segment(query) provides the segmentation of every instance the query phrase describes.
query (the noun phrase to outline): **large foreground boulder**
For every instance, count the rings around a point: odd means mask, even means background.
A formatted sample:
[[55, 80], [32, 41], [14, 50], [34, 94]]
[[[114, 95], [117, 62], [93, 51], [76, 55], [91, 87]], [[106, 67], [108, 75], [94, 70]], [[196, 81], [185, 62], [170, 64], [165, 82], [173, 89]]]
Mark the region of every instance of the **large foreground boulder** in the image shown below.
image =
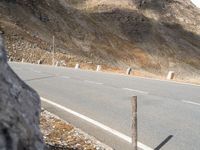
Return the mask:
[[40, 104], [40, 100], [38, 94], [32, 89], [23, 82], [19, 78], [12, 70], [7, 63], [6, 54], [5, 49], [4, 51], [3, 41], [0, 34], [0, 150], [43, 150], [43, 142], [41, 133], [39, 127]]

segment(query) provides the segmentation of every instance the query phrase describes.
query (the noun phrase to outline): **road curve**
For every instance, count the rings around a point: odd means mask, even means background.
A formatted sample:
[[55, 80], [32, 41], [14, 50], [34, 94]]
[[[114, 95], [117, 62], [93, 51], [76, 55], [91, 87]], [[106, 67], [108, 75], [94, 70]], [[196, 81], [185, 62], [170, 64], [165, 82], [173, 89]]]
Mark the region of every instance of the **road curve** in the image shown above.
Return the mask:
[[[200, 86], [164, 81], [150, 79], [131, 77], [113, 74], [78, 70], [67, 68], [38, 65], [15, 63], [10, 63], [10, 65], [17, 74], [28, 84], [38, 91], [41, 96], [57, 104], [70, 109], [96, 121], [124, 135], [131, 136], [131, 117], [130, 102], [131, 96], [136, 95], [138, 96], [138, 138], [140, 142], [154, 149], [171, 150], [198, 150], [200, 146], [199, 138], [200, 140]], [[43, 105], [48, 109], [61, 116], [92, 134], [109, 143], [116, 146], [116, 149], [129, 149], [130, 145], [126, 141], [120, 140], [114, 136], [107, 134], [106, 138], [104, 132], [84, 121], [80, 121], [77, 117], [74, 121], [74, 117], [55, 107], [44, 102]]]

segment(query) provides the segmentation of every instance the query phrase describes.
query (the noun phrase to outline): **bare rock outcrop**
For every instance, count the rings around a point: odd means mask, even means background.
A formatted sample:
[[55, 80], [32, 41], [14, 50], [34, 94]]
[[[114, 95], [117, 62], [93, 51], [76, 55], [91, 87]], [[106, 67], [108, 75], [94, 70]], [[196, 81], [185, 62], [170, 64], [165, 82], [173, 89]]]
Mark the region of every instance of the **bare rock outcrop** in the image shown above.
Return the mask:
[[43, 146], [44, 147], [41, 133], [39, 127], [40, 104], [40, 100], [38, 94], [32, 89], [23, 82], [19, 78], [12, 70], [7, 63], [6, 54], [5, 49], [4, 51], [3, 41], [0, 34], [0, 150], [43, 150]]

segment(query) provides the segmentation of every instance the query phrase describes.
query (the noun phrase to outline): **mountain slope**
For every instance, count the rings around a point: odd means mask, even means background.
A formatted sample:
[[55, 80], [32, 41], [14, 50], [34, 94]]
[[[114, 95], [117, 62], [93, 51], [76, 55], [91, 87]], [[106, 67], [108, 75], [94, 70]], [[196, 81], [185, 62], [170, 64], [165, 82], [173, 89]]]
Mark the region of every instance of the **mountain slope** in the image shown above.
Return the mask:
[[45, 62], [50, 63], [52, 58], [50, 54], [52, 42], [52, 36], [55, 35], [56, 39], [56, 50], [58, 59], [63, 60], [67, 63], [80, 61], [84, 63], [91, 62], [95, 64], [103, 64], [125, 68], [129, 66], [156, 74], [162, 74], [171, 68], [183, 76], [199, 76], [200, 72], [200, 10], [196, 7], [188, 0], [111, 0], [109, 1], [103, 0], [11, 0], [1, 0], [0, 5], [0, 30], [2, 30], [7, 41], [7, 45], [9, 52], [9, 57], [20, 60], [22, 57], [29, 61], [35, 61], [40, 59]]

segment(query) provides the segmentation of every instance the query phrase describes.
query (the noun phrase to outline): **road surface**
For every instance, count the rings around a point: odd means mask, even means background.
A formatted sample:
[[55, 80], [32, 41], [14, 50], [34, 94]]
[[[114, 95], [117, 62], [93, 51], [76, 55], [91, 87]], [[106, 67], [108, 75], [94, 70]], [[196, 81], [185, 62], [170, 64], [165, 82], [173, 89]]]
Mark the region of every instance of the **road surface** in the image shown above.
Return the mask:
[[[67, 68], [46, 66], [44, 65], [36, 65], [21, 63], [10, 63], [13, 70], [28, 84], [32, 87], [43, 97], [59, 105], [67, 108], [88, 117], [129, 137], [131, 137], [131, 111], [130, 100], [132, 96], [137, 95], [138, 97], [138, 140], [145, 145], [158, 150], [196, 150], [200, 148], [200, 86], [197, 86], [189, 84], [182, 84], [168, 81], [164, 81], [119, 75], [115, 74], [78, 70]], [[127, 141], [120, 140], [114, 135], [105, 132], [103, 132], [93, 125], [91, 126], [84, 121], [66, 114], [58, 108], [51, 107], [44, 103], [44, 106], [51, 111], [69, 120], [77, 126], [100, 139], [108, 144], [115, 145], [117, 149], [129, 149], [122, 146], [127, 144]]]

